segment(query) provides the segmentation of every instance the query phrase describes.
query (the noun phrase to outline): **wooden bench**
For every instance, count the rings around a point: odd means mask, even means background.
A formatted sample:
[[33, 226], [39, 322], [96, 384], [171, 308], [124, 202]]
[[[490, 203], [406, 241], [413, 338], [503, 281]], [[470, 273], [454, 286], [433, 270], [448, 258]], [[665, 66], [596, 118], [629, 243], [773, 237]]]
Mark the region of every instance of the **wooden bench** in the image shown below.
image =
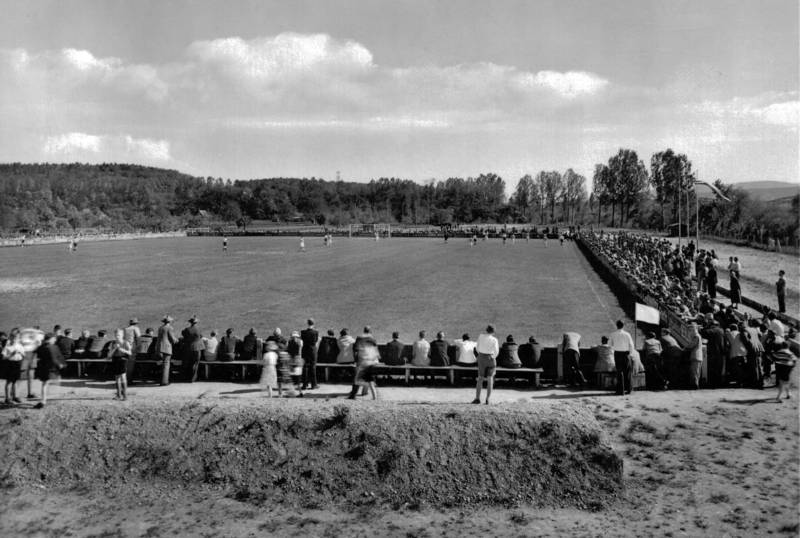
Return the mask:
[[209, 378], [210, 366], [240, 366], [241, 368], [242, 379], [245, 380], [246, 374], [247, 366], [262, 366], [266, 363], [262, 360], [256, 359], [251, 360], [215, 361], [209, 361], [201, 360], [199, 364], [203, 367], [204, 379], [208, 380]]
[[[400, 374], [404, 376], [406, 385], [410, 383], [411, 376], [415, 374], [432, 376], [443, 375], [447, 377], [450, 385], [455, 385], [456, 374], [463, 373], [473, 373], [477, 376], [477, 368], [453, 365], [449, 366], [418, 366], [410, 364], [400, 365], [388, 365], [380, 363], [375, 366], [375, 375], [385, 375]], [[501, 374], [505, 377], [531, 377], [534, 387], [540, 387], [540, 377], [543, 372], [543, 368], [496, 368], [496, 374]], [[317, 370], [322, 369], [323, 379], [328, 383], [330, 370], [345, 370], [349, 369], [355, 371], [355, 364], [323, 363], [317, 363]]]
[[76, 364], [77, 368], [77, 372], [78, 378], [82, 376], [84, 366], [92, 364], [110, 364], [113, 360], [110, 358], [71, 358], [66, 360], [66, 364]]

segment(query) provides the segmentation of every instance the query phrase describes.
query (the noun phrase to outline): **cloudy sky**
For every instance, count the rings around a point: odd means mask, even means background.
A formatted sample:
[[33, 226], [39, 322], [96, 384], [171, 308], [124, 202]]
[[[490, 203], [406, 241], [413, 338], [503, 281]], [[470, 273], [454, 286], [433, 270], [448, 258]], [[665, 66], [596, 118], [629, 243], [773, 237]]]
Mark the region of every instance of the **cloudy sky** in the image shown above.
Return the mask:
[[0, 21], [0, 162], [131, 162], [174, 168], [196, 175], [230, 178], [297, 176], [364, 181], [386, 175], [424, 181], [496, 171], [512, 186], [522, 174], [571, 167], [590, 177], [595, 163], [604, 162], [620, 147], [633, 148], [644, 160], [667, 147], [688, 154], [702, 179], [800, 181], [798, 126], [800, 122], [798, 7], [797, 0], [606, 0], [496, 1], [475, 0], [155, 1], [3, 0]]

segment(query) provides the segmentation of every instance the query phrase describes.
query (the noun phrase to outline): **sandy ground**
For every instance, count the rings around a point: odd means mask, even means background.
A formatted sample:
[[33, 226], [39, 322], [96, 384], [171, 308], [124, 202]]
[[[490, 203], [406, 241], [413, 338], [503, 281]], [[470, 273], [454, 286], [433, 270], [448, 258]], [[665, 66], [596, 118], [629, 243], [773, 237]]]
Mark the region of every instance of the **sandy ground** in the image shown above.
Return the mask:
[[[316, 509], [307, 511], [297, 507], [240, 502], [223, 491], [185, 491], [173, 488], [109, 488], [86, 491], [56, 491], [36, 484], [0, 491], [0, 535], [7, 536], [372, 536], [376, 534], [407, 537], [466, 536], [798, 536], [800, 430], [796, 388], [791, 400], [775, 403], [775, 390], [730, 389], [693, 391], [639, 392], [622, 398], [602, 391], [575, 391], [553, 387], [536, 390], [507, 384], [495, 391], [493, 405], [514, 407], [519, 401], [566, 400], [586, 405], [606, 428], [615, 447], [624, 458], [625, 491], [618, 503], [593, 512], [572, 509], [482, 506], [444, 509], [427, 506]], [[53, 387], [50, 406], [58, 406], [61, 399], [89, 399], [99, 404], [133, 406], [152, 397], [175, 399], [176, 408], [190, 399], [212, 399], [218, 404], [265, 397], [256, 385], [224, 383], [173, 384], [168, 388], [146, 385], [131, 388], [129, 402], [114, 402], [111, 382], [71, 381]], [[463, 402], [466, 406], [473, 396], [471, 387], [390, 387], [380, 388], [380, 399], [395, 402]], [[309, 407], [344, 396], [348, 386], [325, 385], [305, 400]], [[370, 400], [363, 399], [355, 405], [370, 406]]]

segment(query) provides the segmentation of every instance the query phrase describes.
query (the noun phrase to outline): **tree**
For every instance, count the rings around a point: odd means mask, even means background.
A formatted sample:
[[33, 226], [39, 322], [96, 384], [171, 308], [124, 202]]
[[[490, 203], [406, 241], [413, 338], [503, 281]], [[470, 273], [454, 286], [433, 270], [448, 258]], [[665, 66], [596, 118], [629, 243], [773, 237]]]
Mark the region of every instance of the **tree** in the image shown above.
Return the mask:
[[672, 221], [676, 221], [679, 204], [678, 196], [692, 187], [695, 177], [692, 171], [692, 164], [685, 154], [675, 154], [670, 148], [662, 152], [658, 152], [651, 157], [650, 181], [656, 191], [656, 200], [661, 206], [661, 226], [665, 226], [664, 217], [664, 207], [667, 203], [671, 203], [671, 209]]
[[535, 197], [534, 193], [535, 185], [533, 180], [530, 175], [526, 174], [519, 181], [516, 187], [513, 199], [514, 205], [517, 207], [521, 214], [527, 216], [528, 220], [532, 220], [532, 205]]
[[610, 172], [607, 166], [603, 164], [596, 164], [593, 179], [593, 197], [598, 205], [598, 226], [602, 225], [601, 224], [602, 206], [609, 201], [609, 195], [608, 186], [610, 178]]
[[563, 186], [563, 182], [561, 174], [556, 171], [547, 172], [543, 171], [537, 175], [537, 181], [539, 182], [543, 197], [550, 209], [550, 221], [555, 223], [555, 205], [561, 194]]
[[586, 196], [585, 177], [574, 172], [570, 167], [565, 173], [563, 177], [563, 190], [562, 195], [564, 220], [568, 222], [574, 222], [574, 215], [576, 207], [584, 200]]
[[620, 149], [618, 153], [609, 159], [608, 167], [613, 190], [611, 190], [612, 204], [620, 203], [620, 216], [623, 223], [629, 216], [631, 208], [647, 185], [648, 178], [646, 168], [634, 150], [626, 149]]

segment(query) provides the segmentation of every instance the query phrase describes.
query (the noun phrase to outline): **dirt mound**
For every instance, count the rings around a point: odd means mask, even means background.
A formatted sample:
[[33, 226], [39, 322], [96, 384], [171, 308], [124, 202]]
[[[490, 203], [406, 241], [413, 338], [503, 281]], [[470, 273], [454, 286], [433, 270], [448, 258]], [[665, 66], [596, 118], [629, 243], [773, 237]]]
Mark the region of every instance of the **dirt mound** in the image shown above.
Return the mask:
[[41, 412], [14, 410], [0, 414], [0, 462], [6, 486], [40, 483], [53, 488], [91, 488], [120, 481], [129, 484], [171, 484], [182, 487], [223, 488], [239, 500], [291, 502], [306, 506], [390, 504], [394, 506], [428, 504], [434, 506], [529, 503], [539, 505], [599, 508], [621, 488], [622, 461], [606, 442], [594, 417], [583, 407], [566, 404], [524, 404], [492, 407], [358, 402], [353, 404], [315, 401], [194, 402], [184, 405], [154, 401], [116, 406], [87, 402], [61, 402]]

